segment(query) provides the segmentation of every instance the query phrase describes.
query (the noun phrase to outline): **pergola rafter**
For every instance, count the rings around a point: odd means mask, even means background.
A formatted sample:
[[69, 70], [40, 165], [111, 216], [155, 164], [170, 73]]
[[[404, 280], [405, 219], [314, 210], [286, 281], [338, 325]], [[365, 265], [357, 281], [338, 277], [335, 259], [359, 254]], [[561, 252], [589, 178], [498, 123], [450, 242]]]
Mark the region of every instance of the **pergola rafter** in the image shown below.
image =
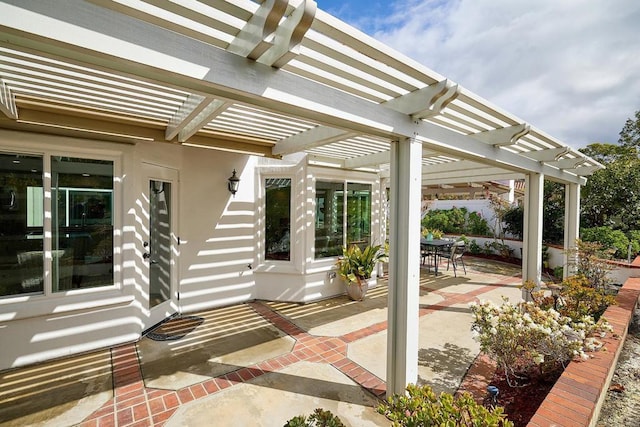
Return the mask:
[[[201, 2], [199, 6], [156, 1], [121, 3], [97, 0], [88, 3], [70, 0], [71, 12], [44, 2], [24, 5], [14, 0], [1, 4], [3, 16], [16, 18], [9, 21], [0, 20], [0, 32], [5, 35], [1, 53], [13, 62], [10, 67], [0, 62], [2, 76], [12, 74], [6, 89], [14, 96], [3, 98], [3, 113], [15, 120], [18, 114], [6, 114], [16, 97], [37, 97], [54, 105], [83, 106], [104, 111], [105, 122], [119, 115], [140, 117], [140, 125], [165, 121], [165, 139], [188, 144], [194, 136], [221, 135], [273, 146], [272, 157], [303, 150], [318, 157], [343, 157], [339, 165], [385, 169], [385, 163], [374, 164], [370, 161], [387, 161], [380, 147], [363, 144], [353, 136], [365, 135], [390, 141], [414, 137], [433, 153], [451, 155], [450, 168], [456, 169], [459, 160], [472, 159], [482, 167], [500, 167], [515, 173], [539, 172], [561, 182], [584, 183], [581, 177], [600, 166], [591, 159], [573, 162], [573, 153], [558, 157], [556, 151], [565, 149], [561, 143], [467, 90], [317, 9], [314, 2], [267, 1], [260, 4], [243, 0], [231, 3]], [[54, 57], [53, 67], [42, 71], [38, 82], [29, 81], [29, 70]], [[272, 111], [291, 121], [293, 126], [265, 125]], [[265, 119], [232, 113], [249, 106]], [[172, 43], [157, 42], [166, 29], [177, 34]], [[73, 78], [62, 83], [60, 77], [73, 69]], [[129, 96], [118, 91], [126, 78]], [[256, 59], [254, 65], [238, 60], [243, 57]], [[48, 34], [60, 34], [52, 45]], [[107, 47], [98, 51], [90, 48], [98, 44]], [[338, 130], [327, 138], [327, 129]], [[290, 74], [276, 72], [278, 66]]]

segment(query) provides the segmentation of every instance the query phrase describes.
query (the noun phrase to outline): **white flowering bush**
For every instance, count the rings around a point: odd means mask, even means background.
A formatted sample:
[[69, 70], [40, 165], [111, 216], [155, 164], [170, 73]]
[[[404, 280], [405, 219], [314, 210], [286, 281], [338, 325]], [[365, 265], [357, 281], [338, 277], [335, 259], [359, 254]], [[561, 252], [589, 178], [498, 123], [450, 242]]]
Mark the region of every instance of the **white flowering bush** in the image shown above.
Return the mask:
[[602, 344], [591, 336], [597, 331], [601, 332], [611, 329], [603, 318], [598, 326], [590, 316], [584, 316], [577, 321], [562, 315], [553, 309], [544, 309], [532, 302], [522, 302], [514, 305], [506, 299], [500, 306], [491, 302], [475, 303], [469, 304], [474, 317], [472, 328], [475, 338], [480, 344], [482, 351], [489, 355], [504, 371], [509, 385], [513, 386], [533, 368], [537, 367], [541, 370], [565, 364], [575, 358], [587, 358], [585, 351], [594, 351]]

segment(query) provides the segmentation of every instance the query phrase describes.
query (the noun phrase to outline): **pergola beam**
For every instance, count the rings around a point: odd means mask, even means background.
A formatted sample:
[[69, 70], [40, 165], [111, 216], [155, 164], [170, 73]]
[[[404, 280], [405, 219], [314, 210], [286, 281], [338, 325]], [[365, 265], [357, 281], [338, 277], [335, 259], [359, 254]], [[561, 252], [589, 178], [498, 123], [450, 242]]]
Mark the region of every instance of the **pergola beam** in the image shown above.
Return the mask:
[[294, 58], [299, 55], [300, 46], [305, 34], [311, 26], [314, 18], [317, 7], [316, 1], [310, 0], [303, 0], [286, 19], [286, 20], [277, 27], [274, 37], [274, 44], [259, 57], [258, 61], [264, 64], [277, 68], [281, 68]]
[[179, 135], [179, 141], [184, 142], [191, 136], [204, 126], [224, 109], [219, 108], [226, 104], [225, 103], [212, 97], [205, 97], [195, 94], [190, 94], [168, 123], [165, 138], [168, 142]]
[[420, 119], [440, 114], [445, 107], [458, 96], [460, 90], [458, 85], [446, 79], [397, 98], [392, 99], [382, 104], [388, 108], [411, 116], [415, 119]]
[[0, 111], [10, 119], [18, 119], [18, 113], [17, 108], [14, 97], [11, 90], [1, 78], [0, 81]]
[[515, 145], [519, 139], [528, 134], [530, 130], [530, 125], [524, 123], [516, 125], [482, 132], [474, 134], [473, 137], [489, 144], [496, 146], [506, 146]]
[[461, 174], [451, 174], [448, 176], [430, 175], [427, 173], [423, 173], [422, 185], [449, 184], [456, 184], [462, 182], [469, 182], [471, 181], [476, 182], [517, 179], [522, 178], [523, 174], [512, 173], [501, 171], [486, 171], [486, 173], [479, 173], [472, 176]]
[[351, 168], [370, 167], [377, 166], [383, 164], [388, 164], [390, 161], [390, 153], [391, 152], [387, 151], [380, 152], [358, 157], [347, 159], [345, 160], [344, 164], [346, 168]]
[[317, 126], [306, 131], [281, 140], [271, 149], [274, 156], [283, 155], [304, 151], [313, 148], [332, 143], [338, 141], [348, 139], [358, 135], [357, 133], [350, 132], [340, 129], [324, 126]]
[[288, 4], [288, 0], [268, 0], [261, 4], [261, 5], [230, 44], [227, 49], [228, 51], [251, 59], [256, 60], [274, 45], [275, 32], [281, 19], [286, 11]]
[[577, 158], [570, 158], [562, 159], [557, 161], [551, 162], [549, 164], [556, 167], [560, 169], [576, 169], [588, 160], [583, 157]]
[[563, 156], [571, 152], [571, 147], [558, 147], [544, 150], [526, 152], [522, 154], [527, 157], [541, 162], [546, 162], [559, 160]]

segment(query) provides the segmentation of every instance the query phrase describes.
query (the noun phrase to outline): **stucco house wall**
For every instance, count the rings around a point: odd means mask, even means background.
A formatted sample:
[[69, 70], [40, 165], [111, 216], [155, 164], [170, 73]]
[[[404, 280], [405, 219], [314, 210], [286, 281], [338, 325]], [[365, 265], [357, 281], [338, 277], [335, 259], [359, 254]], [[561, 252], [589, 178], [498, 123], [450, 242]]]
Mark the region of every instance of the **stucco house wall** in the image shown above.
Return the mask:
[[[290, 160], [263, 159], [245, 154], [150, 142], [127, 144], [0, 130], [0, 150], [12, 153], [22, 152], [85, 157], [97, 156], [114, 160], [114, 285], [52, 293], [20, 295], [0, 298], [0, 341], [2, 345], [0, 370], [139, 339], [153, 317], [147, 307], [144, 272], [145, 233], [144, 188], [149, 185], [142, 171], [144, 165], [149, 164], [172, 170], [178, 178], [176, 206], [177, 228], [173, 232], [176, 253], [174, 268], [175, 286], [174, 300], [162, 315], [186, 313], [258, 299], [305, 302], [344, 293], [344, 284], [332, 274], [336, 257], [315, 260], [314, 253], [314, 185], [317, 178], [369, 183], [373, 186], [372, 241], [380, 241], [381, 223], [380, 215], [381, 195], [378, 175], [371, 173], [333, 170], [307, 166], [305, 158]], [[287, 176], [292, 178], [292, 260], [288, 262], [268, 262], [263, 259], [263, 214], [262, 181], [265, 176]], [[232, 197], [227, 188], [227, 179], [234, 168], [241, 179], [239, 191]]]

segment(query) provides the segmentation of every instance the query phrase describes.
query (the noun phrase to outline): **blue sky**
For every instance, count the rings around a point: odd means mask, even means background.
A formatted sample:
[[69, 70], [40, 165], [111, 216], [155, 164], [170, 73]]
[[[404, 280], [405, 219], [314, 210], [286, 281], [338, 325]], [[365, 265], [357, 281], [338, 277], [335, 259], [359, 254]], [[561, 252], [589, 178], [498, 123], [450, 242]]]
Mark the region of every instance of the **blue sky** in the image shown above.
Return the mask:
[[577, 149], [593, 142], [617, 142], [619, 132], [627, 119], [640, 109], [640, 0], [396, 0], [384, 1], [343, 0], [316, 0], [319, 7], [421, 63]]

